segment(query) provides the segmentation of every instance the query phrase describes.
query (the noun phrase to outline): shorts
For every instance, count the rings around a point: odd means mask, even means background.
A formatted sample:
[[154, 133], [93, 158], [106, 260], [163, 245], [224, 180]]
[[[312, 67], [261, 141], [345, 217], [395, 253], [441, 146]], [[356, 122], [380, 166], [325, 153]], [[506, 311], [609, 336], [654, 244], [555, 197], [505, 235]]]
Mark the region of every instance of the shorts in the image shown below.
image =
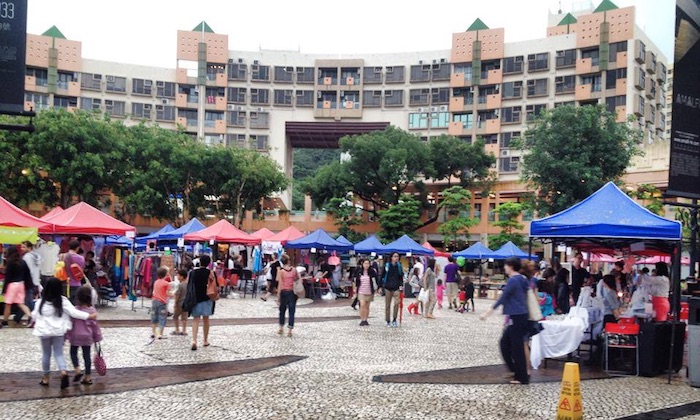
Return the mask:
[[173, 315], [173, 319], [176, 319], [180, 318], [184, 321], [187, 317], [187, 313], [183, 311], [182, 306], [182, 302], [175, 302]]
[[162, 302], [157, 300], [152, 300], [151, 323], [154, 324], [158, 324], [161, 328], [165, 327], [167, 319], [167, 311], [166, 304]]
[[374, 299], [374, 295], [372, 294], [358, 294], [357, 297], [359, 302], [372, 302]]
[[26, 293], [24, 283], [22, 282], [12, 282], [7, 285], [5, 296], [5, 304], [25, 304]]
[[193, 317], [210, 317], [213, 313], [213, 301], [208, 300], [201, 302], [197, 303], [190, 314]]

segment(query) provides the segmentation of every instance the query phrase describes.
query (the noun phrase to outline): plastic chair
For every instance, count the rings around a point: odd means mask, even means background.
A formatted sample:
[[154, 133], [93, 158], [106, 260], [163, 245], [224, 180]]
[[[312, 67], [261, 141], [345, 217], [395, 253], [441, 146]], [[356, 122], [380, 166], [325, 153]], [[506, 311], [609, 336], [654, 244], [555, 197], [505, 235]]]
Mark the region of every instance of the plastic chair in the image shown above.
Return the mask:
[[245, 269], [241, 271], [241, 275], [239, 281], [239, 291], [242, 285], [243, 291], [243, 298], [245, 298], [248, 290], [248, 286], [251, 285], [251, 290], [250, 292], [252, 297], [256, 297], [257, 293], [257, 284], [256, 277], [252, 275], [252, 271]]
[[604, 336], [605, 366], [604, 371], [609, 374], [622, 376], [633, 375], [625, 371], [614, 371], [609, 369], [609, 353], [611, 348], [623, 350], [634, 350], [635, 356], [635, 370], [633, 376], [639, 375], [639, 343], [638, 338], [641, 327], [637, 324], [606, 323]]

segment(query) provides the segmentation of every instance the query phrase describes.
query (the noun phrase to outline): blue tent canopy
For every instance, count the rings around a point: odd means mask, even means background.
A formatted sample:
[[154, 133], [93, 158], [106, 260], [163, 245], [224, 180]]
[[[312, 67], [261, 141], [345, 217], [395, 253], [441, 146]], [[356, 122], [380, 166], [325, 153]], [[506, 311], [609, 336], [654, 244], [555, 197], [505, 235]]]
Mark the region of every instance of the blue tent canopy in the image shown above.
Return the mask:
[[500, 248], [489, 255], [487, 258], [500, 259], [506, 259], [512, 257], [517, 257], [522, 259], [535, 258], [534, 256], [531, 257], [525, 252], [519, 248], [513, 243], [509, 241]]
[[362, 254], [370, 254], [373, 252], [378, 254], [384, 252], [384, 245], [379, 241], [375, 235], [372, 235], [367, 238], [361, 241], [354, 245], [355, 252]]
[[125, 236], [114, 235], [110, 235], [105, 238], [105, 245], [109, 246], [126, 247], [131, 247], [133, 241], [134, 240]]
[[352, 242], [351, 242], [346, 238], [342, 235], [341, 235], [336, 238], [336, 241], [341, 243], [345, 245], [353, 246]]
[[478, 242], [463, 250], [453, 253], [453, 257], [462, 257], [468, 259], [486, 259], [491, 258], [492, 251], [481, 243], [482, 242]]
[[434, 251], [429, 249], [425, 248], [412, 239], [408, 235], [403, 235], [403, 236], [392, 242], [384, 246], [382, 252], [387, 254], [397, 252], [401, 254], [405, 254], [410, 252], [413, 255], [434, 255]]
[[159, 240], [159, 235], [171, 232], [176, 229], [170, 224], [166, 224], [166, 225], [155, 231], [147, 235], [136, 238], [136, 244], [145, 246], [149, 240]]
[[597, 238], [676, 241], [681, 239], [681, 222], [666, 219], [652, 213], [634, 201], [623, 192], [612, 182], [607, 182], [603, 187], [581, 202], [557, 214], [531, 222], [530, 236], [534, 238]]
[[352, 249], [353, 245], [351, 244], [344, 244], [334, 239], [326, 232], [320, 228], [315, 231], [297, 240], [289, 241], [286, 246], [290, 248], [299, 249], [307, 249], [314, 248], [322, 250], [327, 250], [344, 251]]
[[185, 234], [192, 233], [202, 230], [206, 228], [201, 222], [195, 218], [193, 218], [186, 224], [177, 229], [171, 231], [163, 234], [159, 234], [157, 238], [158, 241], [167, 240], [176, 240], [179, 238], [184, 237]]

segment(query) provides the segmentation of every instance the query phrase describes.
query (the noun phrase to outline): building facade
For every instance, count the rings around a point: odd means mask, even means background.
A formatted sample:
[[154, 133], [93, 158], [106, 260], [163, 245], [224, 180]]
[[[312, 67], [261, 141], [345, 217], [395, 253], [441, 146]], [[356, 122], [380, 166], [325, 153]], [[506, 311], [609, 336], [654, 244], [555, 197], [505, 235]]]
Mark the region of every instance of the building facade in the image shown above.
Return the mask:
[[[426, 140], [445, 133], [470, 141], [480, 136], [497, 159], [498, 184], [491, 195], [474, 194], [472, 216], [480, 218], [472, 239], [482, 239], [498, 230], [491, 226], [497, 204], [517, 200], [527, 189], [519, 180], [520, 152], [510, 145], [541, 110], [563, 105], [605, 104], [622, 122], [632, 115], [636, 126], [644, 131], [644, 153], [629, 169], [627, 179], [630, 184], [648, 183], [665, 189], [669, 162], [667, 127], [667, 60], [635, 23], [635, 7], [620, 8], [605, 0], [595, 10], [549, 14], [549, 28], [543, 28], [543, 38], [521, 42], [505, 43], [505, 28], [491, 29], [477, 18], [467, 31], [453, 34], [450, 49], [409, 53], [358, 55], [311, 55], [293, 51], [230, 51], [228, 35], [215, 33], [204, 21], [191, 31], [177, 31], [177, 68], [171, 69], [92, 60], [81, 57], [81, 42], [68, 40], [54, 27], [41, 35], [27, 35], [26, 109], [53, 107], [102, 111], [133, 124], [146, 120], [174, 130], [179, 126], [206, 144], [253, 148], [271, 156], [291, 176], [294, 147], [337, 147], [337, 136], [388, 123], [411, 132]], [[305, 231], [321, 226], [334, 230], [331, 220], [311, 213], [308, 199], [305, 213], [287, 213], [286, 219], [270, 208], [267, 226], [283, 228], [285, 223], [298, 222]], [[439, 240], [435, 224], [421, 231], [428, 239]], [[281, 195], [280, 207], [291, 205], [290, 192]], [[261, 224], [249, 217], [246, 228], [255, 229]], [[439, 186], [435, 186], [434, 199], [440, 201]], [[377, 229], [371, 222], [364, 229]]]

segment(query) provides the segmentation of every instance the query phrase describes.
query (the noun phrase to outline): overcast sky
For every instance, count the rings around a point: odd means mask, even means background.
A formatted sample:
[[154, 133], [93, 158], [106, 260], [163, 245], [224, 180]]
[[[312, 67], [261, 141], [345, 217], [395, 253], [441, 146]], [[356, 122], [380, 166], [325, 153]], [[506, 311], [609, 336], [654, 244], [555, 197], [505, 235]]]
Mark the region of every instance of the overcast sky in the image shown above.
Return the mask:
[[[415, 2], [392, 0], [356, 0], [345, 2], [322, 0], [246, 0], [122, 0], [117, 2], [97, 0], [29, 0], [28, 33], [39, 34], [55, 24], [68, 39], [82, 41], [83, 58], [175, 68], [176, 62], [176, 30], [192, 30], [200, 21], [205, 20], [216, 33], [229, 35], [229, 49], [242, 51], [273, 50], [299, 50], [303, 53], [320, 53], [341, 54], [403, 52], [451, 49], [451, 33], [463, 31], [479, 16], [490, 28], [505, 28], [506, 43], [545, 37], [549, 10], [556, 12], [559, 8], [559, 0], [434, 0]], [[612, 0], [620, 7], [637, 6], [636, 21], [666, 56], [668, 61], [672, 61], [675, 0]], [[565, 13], [590, 1], [560, 0]], [[596, 7], [602, 0], [592, 0]]]

